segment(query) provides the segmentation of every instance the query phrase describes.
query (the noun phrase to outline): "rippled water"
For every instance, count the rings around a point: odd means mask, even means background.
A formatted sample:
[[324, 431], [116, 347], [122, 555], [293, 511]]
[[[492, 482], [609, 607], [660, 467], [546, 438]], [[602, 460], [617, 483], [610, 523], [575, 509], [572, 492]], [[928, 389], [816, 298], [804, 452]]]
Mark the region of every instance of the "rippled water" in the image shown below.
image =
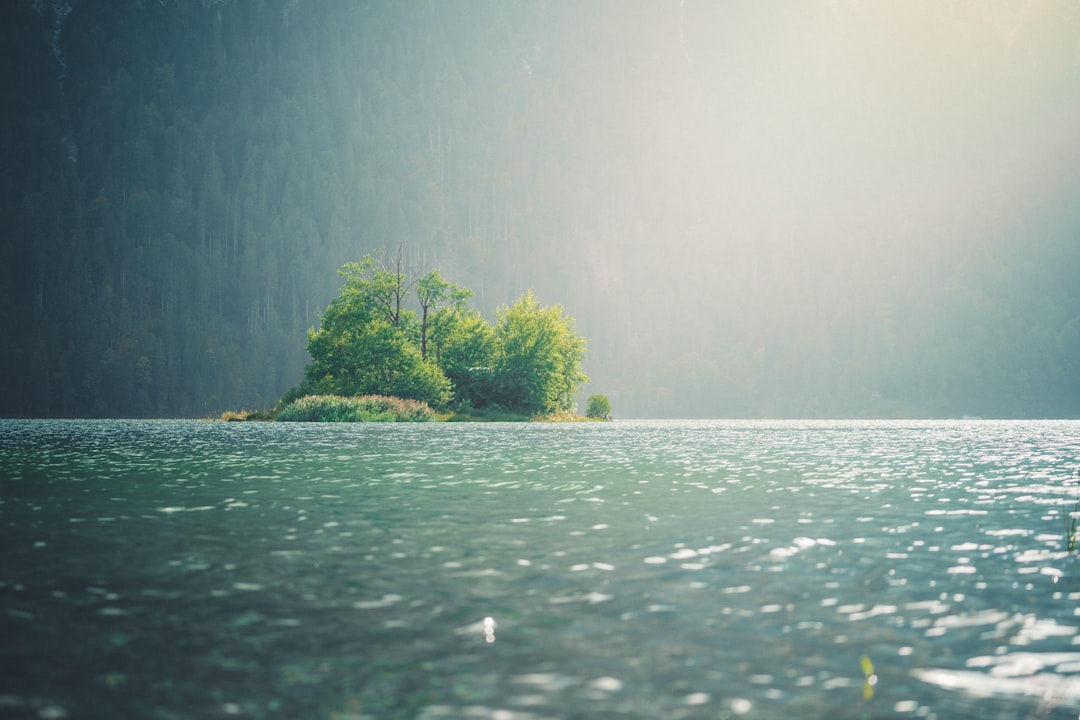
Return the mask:
[[16, 717], [492, 718], [1077, 718], [1080, 712], [1080, 555], [1065, 550], [1063, 517], [1075, 506], [1080, 422], [742, 422], [577, 424], [278, 425], [183, 422], [0, 422], [0, 715]]

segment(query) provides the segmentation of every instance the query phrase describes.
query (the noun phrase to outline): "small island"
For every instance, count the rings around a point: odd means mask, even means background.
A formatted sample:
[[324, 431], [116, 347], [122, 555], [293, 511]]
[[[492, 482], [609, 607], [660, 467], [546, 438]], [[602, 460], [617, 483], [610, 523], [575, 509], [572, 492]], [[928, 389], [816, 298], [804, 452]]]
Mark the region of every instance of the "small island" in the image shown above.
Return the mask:
[[586, 377], [581, 367], [587, 341], [576, 332], [575, 322], [560, 305], [542, 306], [531, 290], [497, 312], [494, 326], [467, 304], [474, 293], [444, 279], [437, 268], [418, 278], [406, 272], [400, 251], [390, 266], [371, 254], [338, 270], [345, 281], [340, 293], [321, 315], [319, 327], [308, 330], [307, 350], [311, 358], [301, 383], [286, 393], [272, 412], [224, 413], [222, 420], [257, 420], [347, 422], [370, 421], [497, 420], [507, 421], [609, 419], [611, 403], [602, 395], [591, 396], [586, 418], [576, 414], [574, 396]]

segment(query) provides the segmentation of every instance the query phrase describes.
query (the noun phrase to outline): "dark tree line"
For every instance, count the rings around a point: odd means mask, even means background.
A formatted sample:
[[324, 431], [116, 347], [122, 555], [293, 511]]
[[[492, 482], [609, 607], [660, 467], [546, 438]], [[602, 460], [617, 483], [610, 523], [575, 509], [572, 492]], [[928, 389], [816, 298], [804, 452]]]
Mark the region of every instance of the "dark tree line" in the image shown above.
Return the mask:
[[[833, 117], [829, 99], [802, 94], [797, 67], [757, 53], [760, 29], [722, 4], [629, 2], [359, 2], [69, 0], [68, 4], [19, 0], [0, 6], [0, 378], [0, 416], [196, 416], [272, 404], [304, 374], [306, 334], [341, 288], [336, 269], [369, 253], [405, 245], [415, 266], [439, 267], [476, 291], [475, 306], [487, 317], [531, 287], [566, 304], [591, 342], [586, 370], [624, 416], [961, 415], [1080, 416], [1080, 172], [1068, 121], [1068, 99], [1080, 92], [1075, 56], [1076, 14], [1058, 9], [1032, 17], [1007, 47], [978, 16], [954, 19], [966, 34], [986, 41], [954, 63], [950, 37], [920, 36], [918, 49], [943, 67], [921, 91], [946, 131], [894, 121], [895, 77], [846, 75], [868, 117]], [[985, 173], [974, 186], [926, 171], [927, 192], [890, 180], [952, 153]], [[827, 45], [865, 18], [833, 18], [826, 3], [801, 10]], [[1007, 105], [965, 75], [973, 69], [1024, 90]], [[779, 154], [780, 163], [747, 152], [767, 122], [793, 130], [760, 152]], [[799, 140], [802, 131], [844, 139], [831, 155]], [[880, 203], [868, 202], [859, 180], [880, 181]], [[829, 180], [839, 187], [833, 206], [813, 194]], [[762, 66], [768, 83], [739, 72]], [[421, 336], [422, 355], [441, 350]]]

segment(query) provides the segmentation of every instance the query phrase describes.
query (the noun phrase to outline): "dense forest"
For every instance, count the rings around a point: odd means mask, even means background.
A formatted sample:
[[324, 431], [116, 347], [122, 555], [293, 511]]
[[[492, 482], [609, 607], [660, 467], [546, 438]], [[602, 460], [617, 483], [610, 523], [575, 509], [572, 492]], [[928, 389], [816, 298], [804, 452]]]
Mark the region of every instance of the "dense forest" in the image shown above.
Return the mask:
[[401, 248], [418, 274], [436, 266], [476, 292], [475, 305], [488, 316], [528, 290], [566, 307], [589, 342], [584, 369], [619, 417], [898, 416], [1079, 417], [1080, 404], [1080, 7], [1063, 0], [1006, 3], [712, 2], [704, 0], [424, 0], [387, 2], [344, 0], [15, 0], [0, 4], [0, 379], [0, 416], [206, 416], [231, 408], [270, 406], [304, 376], [306, 336], [341, 286], [337, 268], [368, 253]]

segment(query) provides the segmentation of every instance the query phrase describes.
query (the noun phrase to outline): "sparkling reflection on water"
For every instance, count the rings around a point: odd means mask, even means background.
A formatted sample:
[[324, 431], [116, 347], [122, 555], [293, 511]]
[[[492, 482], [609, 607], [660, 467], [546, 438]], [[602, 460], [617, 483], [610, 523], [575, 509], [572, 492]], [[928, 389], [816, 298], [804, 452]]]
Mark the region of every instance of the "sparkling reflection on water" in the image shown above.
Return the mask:
[[0, 422], [0, 663], [0, 715], [16, 717], [547, 718], [760, 718], [797, 717], [1076, 718], [1080, 711], [1080, 557], [1066, 551], [1062, 520], [1075, 506], [1080, 422], [628, 422], [575, 425], [291, 425], [178, 422]]

